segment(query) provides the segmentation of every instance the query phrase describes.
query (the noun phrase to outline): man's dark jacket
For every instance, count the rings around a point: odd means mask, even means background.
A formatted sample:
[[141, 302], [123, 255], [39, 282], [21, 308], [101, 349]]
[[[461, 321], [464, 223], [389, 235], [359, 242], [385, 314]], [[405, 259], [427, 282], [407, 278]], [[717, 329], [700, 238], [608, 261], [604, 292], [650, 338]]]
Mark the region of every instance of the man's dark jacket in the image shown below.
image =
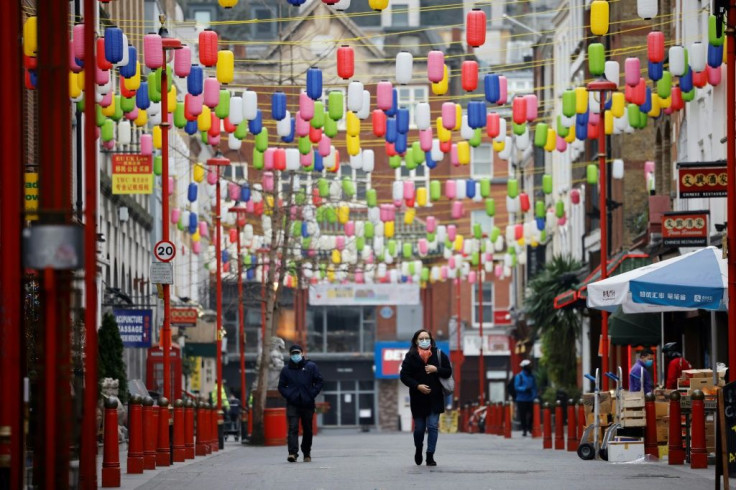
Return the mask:
[[315, 363], [306, 359], [302, 359], [298, 364], [290, 360], [287, 365], [283, 367], [280, 375], [278, 387], [279, 392], [287, 401], [291, 405], [302, 408], [315, 408], [315, 400], [323, 386], [323, 379]]

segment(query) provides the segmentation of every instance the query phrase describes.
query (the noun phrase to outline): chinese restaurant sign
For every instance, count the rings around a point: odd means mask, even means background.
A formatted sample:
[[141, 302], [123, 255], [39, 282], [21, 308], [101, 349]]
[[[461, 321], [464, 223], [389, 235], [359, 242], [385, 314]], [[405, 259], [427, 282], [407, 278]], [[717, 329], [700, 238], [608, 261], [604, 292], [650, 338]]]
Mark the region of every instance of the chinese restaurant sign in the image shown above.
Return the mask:
[[714, 162], [702, 162], [694, 163], [678, 162], [678, 172], [679, 192], [680, 198], [686, 199], [691, 198], [702, 198], [725, 197], [727, 189], [727, 170], [725, 161], [718, 161]]
[[706, 246], [708, 237], [708, 223], [709, 211], [666, 212], [663, 216], [662, 232], [663, 244], [667, 246], [687, 247], [698, 246]]
[[130, 154], [112, 154], [112, 188], [113, 194], [151, 194], [153, 191], [152, 155]]

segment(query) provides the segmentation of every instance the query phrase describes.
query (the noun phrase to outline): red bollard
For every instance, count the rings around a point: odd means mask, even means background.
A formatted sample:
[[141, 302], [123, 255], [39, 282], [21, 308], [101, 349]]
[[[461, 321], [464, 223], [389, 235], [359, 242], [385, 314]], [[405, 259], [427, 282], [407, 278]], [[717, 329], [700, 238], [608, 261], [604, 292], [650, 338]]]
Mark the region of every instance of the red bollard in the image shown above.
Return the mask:
[[194, 403], [190, 400], [185, 401], [184, 414], [184, 439], [185, 451], [184, 455], [185, 459], [192, 459], [195, 457], [194, 442]]
[[210, 427], [211, 433], [210, 446], [213, 453], [219, 451], [219, 439], [218, 435], [219, 413], [216, 404], [213, 404], [210, 414]]
[[485, 425], [484, 429], [485, 434], [492, 434], [493, 428], [492, 423], [493, 425], [493, 412], [492, 405], [487, 402], [485, 412]]
[[206, 441], [205, 443], [206, 435], [206, 410], [204, 402], [200, 401], [197, 405], [196, 410], [196, 444], [195, 448], [196, 452], [196, 456], [203, 456], [207, 454]]
[[656, 427], [656, 417], [655, 398], [652, 393], [647, 393], [645, 397], [645, 415], [646, 419], [645, 436], [645, 454], [658, 458], [659, 457]]
[[467, 432], [467, 426], [468, 418], [467, 414], [468, 410], [467, 409], [467, 404], [460, 409], [460, 420], [459, 431], [462, 432]]
[[170, 466], [171, 462], [171, 453], [169, 431], [170, 425], [169, 402], [168, 398], [162, 397], [159, 401], [158, 437], [157, 454], [156, 462], [157, 466]]
[[155, 415], [153, 409], [153, 400], [150, 396], [143, 399], [143, 431], [144, 439], [143, 464], [144, 469], [156, 469], [156, 456], [157, 432], [157, 426], [154, 419]]
[[500, 427], [499, 419], [498, 402], [492, 403], [490, 409], [491, 409], [492, 419], [491, 433], [494, 435], [499, 435], [499, 425]]
[[533, 422], [531, 434], [532, 438], [536, 438], [541, 437], [541, 407], [540, 402], [537, 398], [533, 404]]
[[564, 415], [562, 406], [560, 400], [557, 400], [555, 410], [555, 437], [554, 450], [565, 450], [564, 427]]
[[173, 414], [173, 435], [172, 448], [173, 450], [171, 456], [174, 462], [181, 462], [185, 461], [185, 421], [184, 402], [178, 398], [174, 403]]
[[670, 394], [669, 417], [669, 432], [668, 437], [669, 441], [668, 456], [668, 465], [680, 465], [684, 464], [685, 454], [682, 442], [681, 415], [680, 392], [674, 391]]
[[497, 430], [496, 434], [500, 436], [504, 436], [504, 420], [505, 416], [504, 411], [504, 406], [503, 402], [499, 402], [496, 407], [497, 413]]
[[129, 402], [129, 412], [128, 416], [129, 426], [129, 442], [127, 460], [127, 473], [136, 474], [143, 473], [144, 462], [143, 453], [143, 430], [142, 407], [142, 399], [139, 395], [134, 395]]
[[552, 438], [551, 415], [550, 410], [549, 403], [544, 403], [543, 410], [543, 419], [544, 423], [543, 432], [543, 449], [552, 449]]
[[707, 468], [707, 455], [705, 429], [704, 393], [700, 390], [694, 390], [691, 395], [691, 438], [690, 465], [692, 469], [696, 469]]
[[576, 452], [578, 447], [577, 428], [577, 424], [575, 418], [575, 405], [573, 400], [569, 398], [568, 402], [567, 413], [567, 451], [572, 452]]
[[120, 487], [121, 483], [121, 473], [119, 457], [118, 434], [118, 417], [117, 413], [118, 401], [113, 398], [106, 398], [104, 404], [104, 447], [101, 480], [101, 487]]
[[212, 453], [211, 443], [212, 445], [211, 424], [211, 405], [207, 402], [205, 402], [205, 406], [203, 412], [204, 426], [204, 443], [207, 455]]
[[504, 438], [509, 439], [512, 437], [513, 413], [512, 406], [510, 402], [506, 402], [505, 407], [505, 415], [504, 434]]
[[582, 398], [578, 402], [577, 435], [577, 440], [581, 442], [586, 424], [586, 420], [584, 402]]

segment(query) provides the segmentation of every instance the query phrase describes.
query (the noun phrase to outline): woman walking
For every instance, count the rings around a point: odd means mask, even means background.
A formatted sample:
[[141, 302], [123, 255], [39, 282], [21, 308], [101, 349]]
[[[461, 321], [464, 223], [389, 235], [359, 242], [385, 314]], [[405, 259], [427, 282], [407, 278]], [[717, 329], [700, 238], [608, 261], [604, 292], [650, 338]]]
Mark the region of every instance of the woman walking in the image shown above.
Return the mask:
[[428, 434], [427, 443], [426, 462], [427, 466], [436, 466], [434, 455], [438, 437], [439, 415], [444, 412], [444, 397], [439, 378], [448, 378], [453, 374], [449, 359], [443, 352], [437, 349], [431, 333], [421, 328], [413, 335], [410, 349], [403, 361], [400, 374], [401, 380], [410, 390], [410, 404], [414, 425], [415, 463], [421, 466], [424, 437], [425, 430]]

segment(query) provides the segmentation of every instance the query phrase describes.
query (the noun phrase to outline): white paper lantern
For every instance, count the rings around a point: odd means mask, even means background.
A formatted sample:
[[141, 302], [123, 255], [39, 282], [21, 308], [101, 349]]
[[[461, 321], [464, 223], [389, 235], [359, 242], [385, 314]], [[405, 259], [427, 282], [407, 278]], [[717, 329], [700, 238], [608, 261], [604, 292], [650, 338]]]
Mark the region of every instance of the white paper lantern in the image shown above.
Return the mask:
[[161, 110], [161, 107], [160, 102], [151, 102], [148, 109], [147, 110], [147, 114], [149, 118], [154, 115], [160, 114]]
[[130, 60], [129, 58], [129, 54], [128, 37], [124, 32], [122, 35], [122, 48], [123, 46], [122, 53], [123, 55], [121, 61], [114, 65], [119, 67], [122, 66], [124, 67], [128, 65]]
[[624, 163], [622, 159], [614, 159], [612, 167], [612, 178], [620, 180], [624, 178]]
[[413, 55], [406, 51], [402, 51], [397, 54], [395, 68], [396, 82], [400, 84], [407, 84], [411, 82], [413, 70]]
[[560, 121], [563, 126], [568, 128], [574, 125], [576, 121], [576, 120], [575, 116], [571, 117], [568, 117], [563, 114], [560, 114]]
[[505, 140], [506, 136], [507, 123], [505, 118], [501, 117], [499, 120], [499, 133], [494, 139], [494, 141], [500, 142]]
[[232, 96], [230, 99], [229, 112], [228, 116], [230, 123], [236, 126], [243, 121], [243, 98], [240, 96]]
[[362, 170], [363, 168], [363, 156], [362, 152], [358, 152], [358, 154], [356, 155], [351, 155], [350, 158], [350, 164], [352, 168], [358, 170]]
[[515, 141], [515, 145], [518, 150], [523, 151], [527, 149], [530, 145], [530, 137], [528, 125], [524, 132], [520, 135], [515, 135], [514, 137]]
[[676, 45], [669, 48], [669, 70], [673, 76], [682, 76], [686, 73], [685, 58], [685, 50], [683, 46], [679, 45]]
[[382, 235], [381, 236], [375, 235], [373, 241], [373, 248], [376, 255], [383, 255], [385, 246], [384, 245], [384, 239]]
[[689, 56], [689, 62], [690, 66], [694, 72], [700, 72], [704, 70], [706, 65], [706, 45], [703, 43], [699, 41], [692, 43], [688, 52]]
[[637, 12], [638, 16], [644, 19], [652, 19], [657, 15], [658, 11], [658, 0], [637, 0]]
[[362, 83], [358, 81], [353, 81], [349, 83], [347, 91], [347, 108], [349, 111], [356, 112], [360, 111], [362, 109], [363, 101], [363, 95], [364, 87]]
[[447, 238], [447, 229], [445, 225], [440, 225], [438, 226], [437, 227], [437, 241], [444, 244]]
[[[148, 114], [148, 122], [151, 127], [160, 125], [162, 120], [160, 111], [159, 111], [152, 114]], [[153, 104], [150, 105], [153, 106]]]
[[230, 150], [234, 150], [236, 151], [240, 149], [242, 144], [242, 141], [237, 138], [234, 133], [230, 133], [228, 136], [228, 147]]
[[371, 115], [371, 109], [370, 104], [371, 96], [369, 90], [363, 90], [362, 95], [361, 109], [355, 113], [359, 119], [363, 120], [367, 118]]
[[375, 165], [375, 157], [374, 150], [371, 149], [367, 149], [362, 151], [362, 159], [363, 171], [367, 173], [373, 172]]
[[437, 162], [441, 161], [444, 157], [444, 153], [442, 152], [440, 142], [438, 138], [435, 138], [432, 140], [431, 157], [433, 161]]
[[[512, 142], [512, 138], [508, 136], [504, 136], [505, 143], [503, 149], [498, 154], [499, 158], [503, 160], [507, 160], [511, 157], [512, 147], [513, 146]], [[503, 121], [503, 119], [500, 120]]]
[[299, 170], [300, 166], [300, 154], [298, 148], [286, 148], [286, 169], [292, 171]]
[[381, 222], [380, 219], [380, 208], [376, 207], [371, 207], [373, 208], [368, 208], [368, 220], [375, 225]]
[[423, 102], [416, 104], [415, 111], [415, 123], [418, 130], [425, 130], [431, 127], [431, 115], [430, 104]]
[[338, 0], [337, 2], [330, 5], [331, 8], [338, 11], [344, 11], [350, 8], [351, 2], [351, 0]]
[[394, 181], [392, 184], [392, 197], [393, 201], [402, 201], [404, 198], [404, 189], [402, 181]]
[[590, 91], [588, 92], [589, 100], [588, 107], [591, 113], [600, 114], [600, 101], [599, 96], [597, 92]]
[[467, 185], [466, 186], [467, 181], [464, 179], [457, 179], [455, 180], [456, 188], [456, 197], [457, 195], [459, 200], [465, 198]]
[[475, 135], [475, 131], [469, 126], [467, 113], [462, 115], [461, 122], [461, 138], [468, 140], [472, 139]]
[[130, 120], [124, 119], [119, 122], [118, 126], [117, 135], [117, 143], [122, 146], [130, 144], [131, 140], [131, 125]]
[[484, 199], [482, 195], [481, 194], [481, 185], [479, 181], [475, 181], [475, 193], [473, 198], [473, 202], [482, 202]]
[[516, 198], [511, 198], [508, 196], [506, 196], [507, 210], [507, 212], [511, 213], [515, 213], [519, 212], [520, 207], [519, 202], [519, 196], [514, 197]]
[[605, 61], [604, 74], [606, 79], [615, 83], [618, 85], [620, 76], [620, 67], [619, 62], [615, 61]]
[[291, 133], [292, 128], [291, 123], [291, 118], [290, 111], [287, 110], [284, 118], [280, 120], [276, 121], [276, 132], [279, 137], [288, 137]]
[[258, 105], [257, 94], [256, 92], [250, 90], [246, 90], [243, 94], [243, 117], [247, 120], [254, 120], [257, 116]]

